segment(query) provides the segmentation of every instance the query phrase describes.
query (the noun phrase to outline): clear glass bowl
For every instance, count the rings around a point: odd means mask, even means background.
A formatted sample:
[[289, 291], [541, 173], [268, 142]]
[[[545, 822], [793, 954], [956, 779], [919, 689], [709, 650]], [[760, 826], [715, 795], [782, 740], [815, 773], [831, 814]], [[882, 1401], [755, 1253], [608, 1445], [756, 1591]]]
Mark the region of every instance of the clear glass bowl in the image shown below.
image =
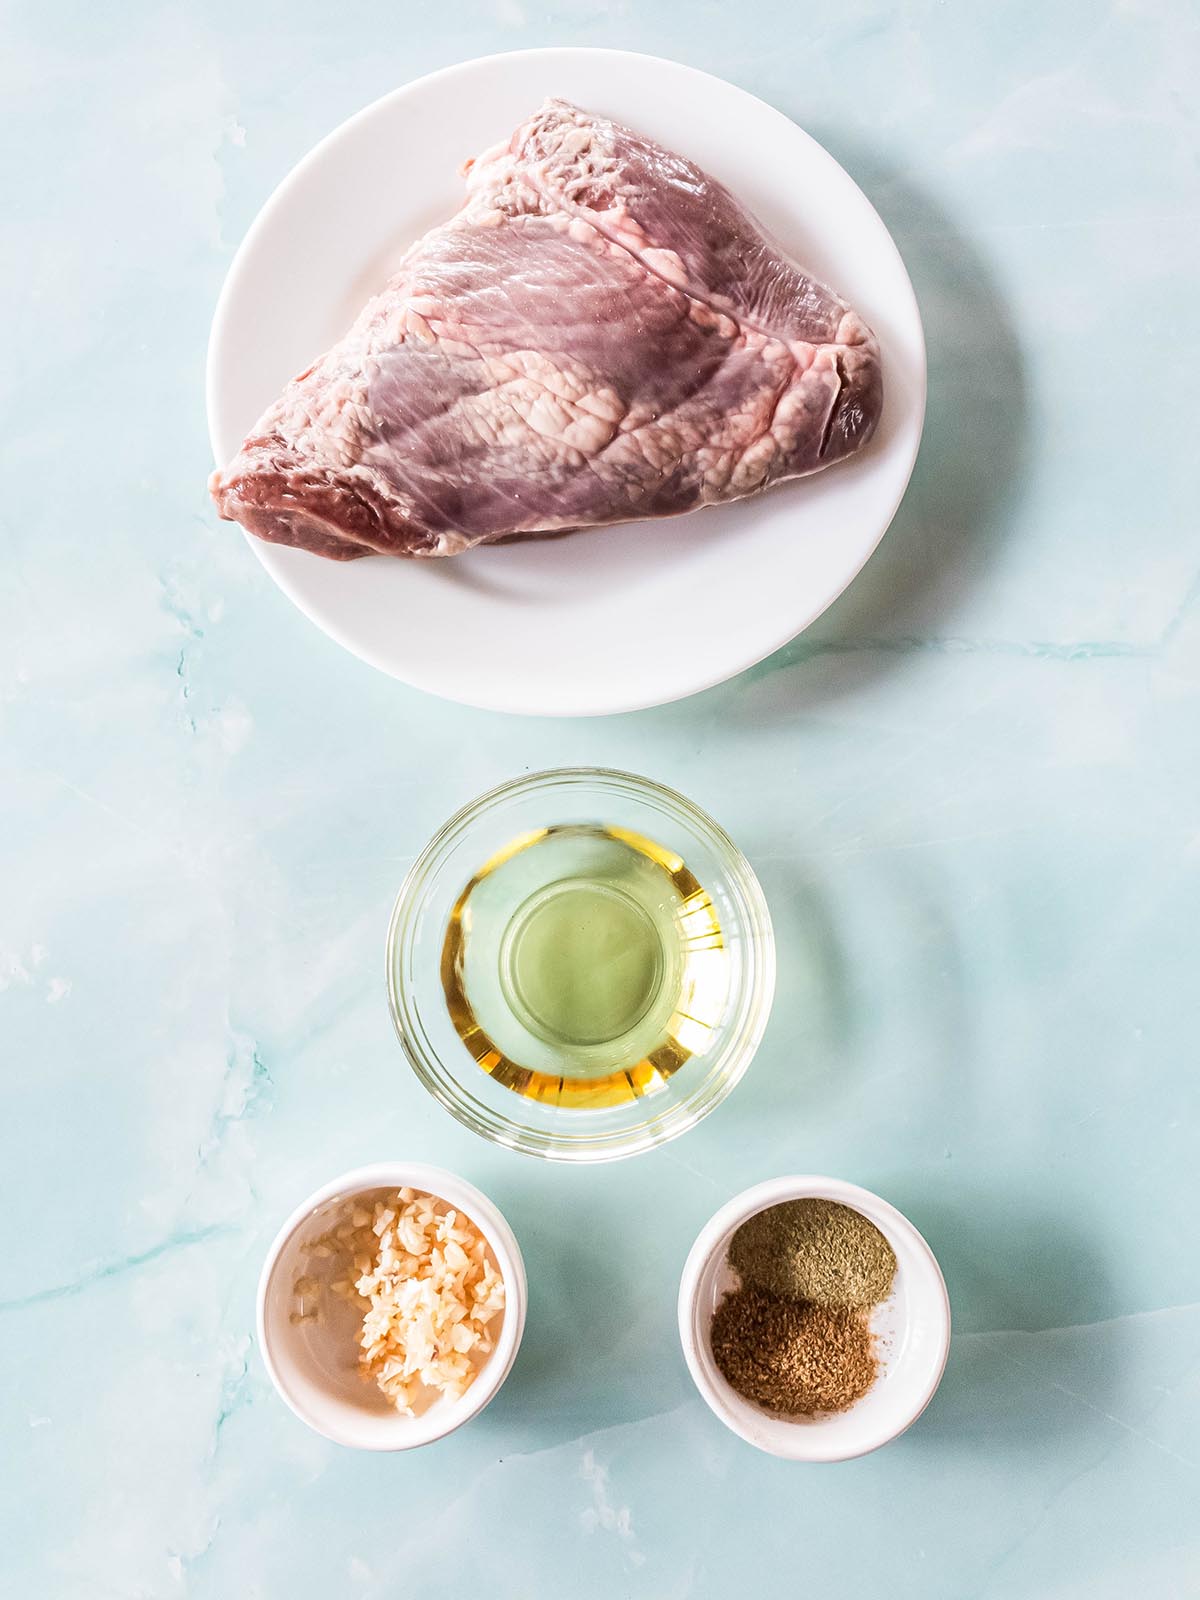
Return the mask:
[[[729, 1093], [754, 1057], [768, 1019], [775, 983], [774, 943], [770, 917], [760, 885], [744, 856], [720, 827], [685, 797], [648, 779], [618, 771], [585, 768], [556, 770], [523, 777], [483, 795], [452, 817], [423, 850], [405, 880], [394, 907], [386, 946], [390, 1008], [399, 1039], [420, 1082], [464, 1125], [497, 1144], [545, 1158], [568, 1161], [603, 1161], [631, 1155], [669, 1141], [691, 1128]], [[516, 1091], [471, 1053], [453, 1022], [443, 981], [448, 929], [465, 892], [482, 868], [524, 835], [574, 826], [627, 830], [678, 856], [707, 892], [721, 932], [724, 997], [705, 1029], [703, 1044], [672, 1071], [651, 1075], [653, 1084], [618, 1104], [561, 1104], [548, 1092], [535, 1099]]]

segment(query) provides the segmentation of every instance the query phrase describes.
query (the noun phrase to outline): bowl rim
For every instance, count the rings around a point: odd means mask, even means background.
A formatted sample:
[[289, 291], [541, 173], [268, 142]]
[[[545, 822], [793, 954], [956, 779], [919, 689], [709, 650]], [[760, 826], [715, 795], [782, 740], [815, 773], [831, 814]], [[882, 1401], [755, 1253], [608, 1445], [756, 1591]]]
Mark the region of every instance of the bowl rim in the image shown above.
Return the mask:
[[[381, 1161], [354, 1168], [320, 1186], [295, 1207], [274, 1236], [261, 1268], [256, 1295], [256, 1334], [263, 1363], [277, 1393], [294, 1415], [316, 1432], [342, 1446], [376, 1452], [393, 1452], [417, 1448], [447, 1436], [478, 1414], [493, 1399], [509, 1375], [522, 1340], [526, 1318], [527, 1280], [522, 1253], [510, 1225], [495, 1204], [468, 1180], [435, 1165], [402, 1161]], [[505, 1284], [505, 1314], [494, 1350], [464, 1395], [447, 1407], [437, 1405], [420, 1417], [408, 1418], [396, 1413], [396, 1438], [381, 1439], [376, 1429], [359, 1435], [352, 1426], [344, 1429], [319, 1423], [296, 1394], [275, 1359], [267, 1314], [274, 1278], [285, 1249], [318, 1208], [332, 1201], [379, 1189], [411, 1187], [462, 1208], [485, 1236]]]
[[[814, 1174], [784, 1176], [762, 1181], [736, 1194], [712, 1216], [699, 1233], [684, 1263], [677, 1302], [678, 1329], [685, 1361], [696, 1388], [712, 1412], [730, 1430], [751, 1445], [778, 1458], [811, 1463], [844, 1461], [868, 1454], [903, 1434], [924, 1412], [940, 1384], [948, 1359], [951, 1334], [951, 1306], [943, 1273], [931, 1247], [913, 1223], [895, 1207], [874, 1192], [845, 1180]], [[860, 1211], [891, 1240], [901, 1239], [915, 1252], [927, 1271], [934, 1296], [937, 1348], [932, 1374], [899, 1425], [883, 1427], [867, 1442], [848, 1449], [831, 1441], [823, 1431], [797, 1426], [787, 1448], [751, 1425], [739, 1404], [735, 1406], [712, 1381], [698, 1355], [701, 1338], [699, 1288], [706, 1269], [735, 1227], [752, 1215], [783, 1201], [808, 1197], [832, 1200]]]
[[[496, 785], [460, 807], [432, 836], [408, 869], [393, 904], [385, 946], [388, 1005], [396, 1035], [418, 1081], [458, 1122], [491, 1142], [529, 1156], [576, 1164], [618, 1160], [656, 1148], [687, 1132], [727, 1097], [756, 1056], [771, 1015], [776, 979], [774, 927], [764, 891], [748, 859], [726, 830], [695, 802], [671, 786], [629, 770], [600, 766], [563, 766], [524, 774]], [[725, 1047], [726, 1069], [715, 1081], [712, 1067], [687, 1099], [676, 1101], [634, 1129], [577, 1134], [545, 1133], [487, 1107], [467, 1090], [424, 1039], [414, 1020], [399, 970], [410, 941], [413, 920], [408, 914], [447, 853], [477, 819], [501, 803], [536, 791], [589, 785], [617, 790], [642, 801], [655, 800], [680, 816], [716, 849], [747, 924], [749, 976], [739, 1037]]]

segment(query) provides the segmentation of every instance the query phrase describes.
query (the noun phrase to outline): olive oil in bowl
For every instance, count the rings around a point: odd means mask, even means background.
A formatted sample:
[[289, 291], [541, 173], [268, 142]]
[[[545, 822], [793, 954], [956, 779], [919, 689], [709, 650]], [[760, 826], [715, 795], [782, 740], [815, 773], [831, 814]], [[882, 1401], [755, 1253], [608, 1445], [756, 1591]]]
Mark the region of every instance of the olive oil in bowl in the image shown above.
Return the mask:
[[387, 994], [398, 1039], [417, 1078], [444, 1109], [484, 1139], [534, 1156], [570, 1162], [607, 1161], [654, 1148], [692, 1128], [733, 1089], [754, 1056], [769, 1014], [776, 972], [769, 910], [750, 865], [727, 834], [692, 801], [654, 780], [610, 769], [572, 768], [524, 775], [477, 798], [447, 820], [417, 856], [397, 894], [387, 939]]
[[702, 1055], [725, 1010], [729, 988], [729, 957], [712, 899], [680, 856], [627, 828], [581, 823], [543, 828], [521, 834], [492, 856], [467, 883], [450, 913], [441, 958], [441, 981], [453, 1027], [475, 1060], [496, 1082], [529, 1099], [564, 1109], [600, 1109], [621, 1105], [657, 1091], [694, 1056]]

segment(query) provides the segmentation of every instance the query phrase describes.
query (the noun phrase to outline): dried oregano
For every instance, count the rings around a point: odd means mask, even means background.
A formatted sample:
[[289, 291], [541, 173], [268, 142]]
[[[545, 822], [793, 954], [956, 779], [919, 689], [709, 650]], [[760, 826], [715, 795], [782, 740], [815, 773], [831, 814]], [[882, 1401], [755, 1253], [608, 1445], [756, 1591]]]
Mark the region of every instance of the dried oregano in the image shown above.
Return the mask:
[[869, 1220], [855, 1209], [823, 1199], [807, 1198], [780, 1203], [749, 1218], [732, 1236], [728, 1254], [744, 1285], [759, 1288], [788, 1300], [815, 1302], [826, 1307], [863, 1308], [883, 1302], [890, 1292], [896, 1269], [896, 1257], [886, 1238]]

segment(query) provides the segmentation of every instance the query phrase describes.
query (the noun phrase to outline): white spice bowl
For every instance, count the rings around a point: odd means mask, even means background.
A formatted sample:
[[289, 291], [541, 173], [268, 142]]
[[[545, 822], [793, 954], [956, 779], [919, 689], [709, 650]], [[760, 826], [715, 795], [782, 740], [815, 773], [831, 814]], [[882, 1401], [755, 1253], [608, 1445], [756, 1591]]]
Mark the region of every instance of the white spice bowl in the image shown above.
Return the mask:
[[[502, 1214], [484, 1194], [463, 1179], [436, 1167], [406, 1162], [385, 1162], [356, 1169], [314, 1191], [287, 1219], [271, 1245], [260, 1278], [257, 1303], [258, 1342], [268, 1374], [284, 1402], [307, 1425], [337, 1444], [376, 1452], [412, 1449], [446, 1436], [478, 1414], [498, 1392], [512, 1367], [524, 1329], [528, 1291], [524, 1264], [516, 1238]], [[495, 1344], [468, 1390], [456, 1400], [432, 1394], [413, 1416], [404, 1416], [357, 1370], [359, 1315], [354, 1306], [328, 1291], [320, 1295], [321, 1320], [294, 1321], [296, 1279], [304, 1275], [326, 1285], [344, 1272], [333, 1259], [317, 1259], [305, 1248], [340, 1220], [350, 1201], [372, 1205], [376, 1199], [405, 1187], [434, 1196], [465, 1215], [483, 1235], [489, 1254], [505, 1285], [505, 1307], [489, 1325]]]
[[[794, 1461], [835, 1462], [867, 1454], [898, 1436], [920, 1416], [938, 1387], [948, 1356], [951, 1323], [949, 1299], [942, 1273], [928, 1244], [909, 1220], [879, 1196], [850, 1183], [822, 1176], [793, 1176], [767, 1181], [744, 1191], [719, 1210], [700, 1233], [685, 1263], [678, 1301], [679, 1330], [685, 1358], [693, 1380], [710, 1409], [733, 1432], [762, 1451]], [[713, 1316], [725, 1294], [740, 1282], [727, 1260], [728, 1245], [735, 1230], [750, 1217], [778, 1203], [802, 1198], [819, 1198], [845, 1205], [867, 1217], [885, 1236], [896, 1254], [897, 1272], [891, 1296], [871, 1314], [871, 1327], [876, 1336], [879, 1373], [869, 1392], [846, 1412], [796, 1419], [775, 1415], [740, 1397], [718, 1370], [712, 1353], [710, 1335]]]

